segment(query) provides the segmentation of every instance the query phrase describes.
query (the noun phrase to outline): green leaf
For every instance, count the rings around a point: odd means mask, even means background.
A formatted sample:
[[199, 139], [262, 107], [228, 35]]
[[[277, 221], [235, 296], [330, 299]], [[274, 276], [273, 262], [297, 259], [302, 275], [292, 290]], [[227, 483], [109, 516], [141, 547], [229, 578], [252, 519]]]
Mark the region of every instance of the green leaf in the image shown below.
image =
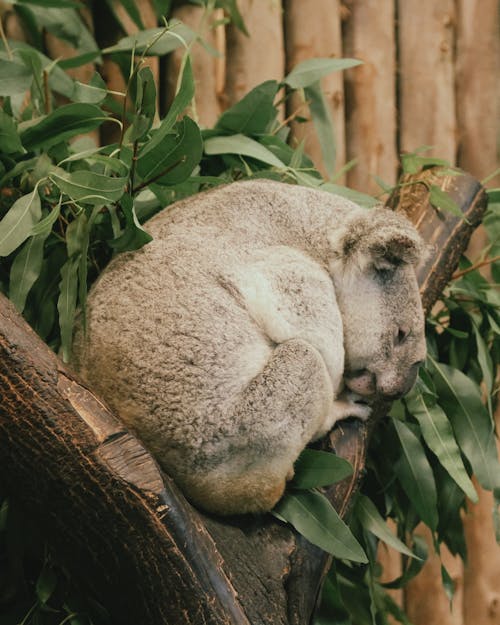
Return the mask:
[[445, 413], [440, 406], [436, 404], [436, 399], [423, 394], [416, 389], [404, 399], [410, 413], [418, 420], [424, 440], [428, 446], [435, 454], [442, 465], [463, 491], [472, 501], [477, 502], [477, 494], [464, 466], [458, 445], [455, 439], [451, 425]]
[[155, 28], [147, 29], [121, 39], [114, 45], [102, 50], [102, 54], [110, 54], [118, 52], [130, 52], [134, 50], [139, 54], [144, 53], [147, 49], [147, 55], [152, 56], [162, 56], [170, 53], [179, 47], [191, 43], [196, 36], [192, 30], [180, 22], [172, 22], [167, 30], [164, 28]]
[[152, 139], [152, 150], [170, 131], [176, 122], [178, 117], [184, 112], [191, 102], [194, 96], [195, 90], [195, 86], [190, 57], [187, 56], [183, 67], [181, 80], [178, 91], [158, 131]]
[[84, 170], [80, 170], [70, 173], [61, 170], [57, 173], [53, 172], [50, 176], [51, 181], [64, 193], [77, 202], [81, 202], [95, 206], [101, 206], [119, 200], [124, 193], [127, 182], [127, 177], [113, 177], [95, 173], [91, 171]]
[[394, 426], [398, 435], [402, 449], [402, 454], [395, 467], [395, 472], [405, 491], [420, 517], [432, 530], [436, 529], [438, 524], [436, 488], [433, 473], [422, 446], [419, 440], [407, 425], [397, 419], [393, 419]]
[[372, 208], [380, 204], [374, 197], [346, 187], [329, 182], [321, 184], [319, 188], [334, 195], [339, 195], [348, 199], [362, 207], [368, 208]]
[[438, 400], [444, 409], [452, 425], [456, 437], [462, 451], [470, 463], [473, 471], [481, 485], [488, 490], [492, 490], [500, 486], [500, 466], [498, 459], [493, 425], [487, 410], [482, 402], [480, 390], [474, 382], [460, 371], [436, 361], [431, 356], [429, 359], [431, 366], [430, 370], [438, 393]]
[[435, 185], [431, 185], [430, 188], [429, 200], [432, 205], [437, 208], [442, 209], [463, 219], [464, 219], [464, 216], [458, 205], [450, 195], [439, 187]]
[[413, 558], [418, 557], [398, 538], [390, 531], [386, 522], [380, 514], [376, 507], [370, 499], [360, 493], [356, 502], [356, 517], [364, 528], [375, 535], [381, 540], [399, 552]]
[[323, 77], [333, 72], [347, 69], [362, 64], [362, 61], [354, 59], [313, 58], [304, 61], [296, 65], [290, 73], [285, 77], [284, 82], [293, 89], [297, 89], [307, 87], [317, 83]]
[[0, 256], [7, 256], [23, 243], [30, 236], [32, 228], [41, 218], [41, 205], [37, 187], [32, 192], [19, 198], [12, 206], [0, 222]]
[[[409, 174], [414, 174], [419, 172], [423, 168], [433, 166], [450, 167], [450, 163], [447, 161], [439, 158], [431, 157], [423, 157], [416, 153], [406, 153], [401, 155], [401, 161], [403, 172]], [[426, 150], [431, 149], [427, 146], [422, 147]]]
[[424, 538], [415, 534], [412, 535], [413, 540], [412, 551], [417, 557], [411, 560], [408, 560], [408, 566], [401, 576], [390, 582], [381, 584], [384, 588], [395, 589], [404, 588], [408, 582], [416, 576], [422, 569], [428, 557], [428, 549], [427, 544]]
[[41, 604], [46, 604], [52, 595], [57, 585], [57, 577], [53, 569], [47, 566], [44, 566], [37, 580], [35, 589], [37, 597]]
[[298, 489], [307, 489], [330, 485], [352, 475], [353, 470], [352, 466], [347, 460], [328, 452], [306, 448], [302, 452], [299, 457], [294, 466], [295, 474], [291, 486]]
[[59, 8], [69, 8], [82, 9], [82, 2], [75, 0], [11, 0], [13, 4], [19, 4], [21, 5], [25, 4], [30, 5], [41, 6], [46, 8], [50, 7]]
[[334, 171], [336, 156], [336, 143], [333, 128], [333, 122], [321, 88], [319, 81], [308, 86], [304, 89], [306, 100], [308, 100], [312, 119], [321, 148], [323, 163], [329, 176], [332, 177]]
[[346, 524], [342, 521], [333, 507], [325, 497], [319, 493], [310, 491], [291, 494], [286, 494], [277, 505], [274, 510], [280, 518], [285, 519], [300, 533], [312, 543], [336, 557], [363, 563], [367, 562], [366, 554]]
[[476, 340], [478, 363], [481, 369], [483, 380], [489, 397], [493, 390], [494, 380], [494, 366], [488, 350], [488, 347], [482, 335], [478, 326], [474, 320], [472, 324]]
[[196, 123], [186, 116], [174, 127], [175, 133], [168, 134], [163, 141], [152, 149], [146, 144], [145, 149], [140, 152], [137, 162], [137, 171], [144, 180], [158, 184], [169, 185], [179, 184], [187, 179], [201, 159], [202, 151], [202, 143], [200, 131]]
[[250, 157], [277, 168], [284, 169], [286, 165], [266, 148], [255, 140], [240, 134], [229, 136], [213, 137], [205, 140], [204, 149], [206, 154], [210, 155], [223, 154], [235, 154]]
[[127, 140], [133, 143], [144, 137], [152, 126], [156, 110], [156, 89], [154, 77], [149, 65], [141, 68], [137, 74], [136, 79], [135, 114], [131, 127], [127, 131]]
[[[144, 30], [145, 27], [141, 17], [139, 8], [138, 7], [138, 3], [134, 0], [117, 0], [123, 7], [127, 13], [139, 30]], [[117, 12], [115, 11], [116, 3], [111, 0], [107, 0], [108, 5], [114, 13], [118, 16]]]
[[48, 115], [42, 118], [36, 123], [30, 125], [21, 131], [21, 140], [24, 146], [29, 150], [40, 148], [46, 150], [50, 147], [80, 134], [89, 132], [99, 127], [106, 119], [106, 115], [97, 105], [86, 103], [72, 103], [58, 108]]
[[132, 199], [130, 195], [126, 194], [122, 197], [120, 204], [122, 210], [125, 216], [126, 224], [124, 231], [119, 237], [109, 242], [110, 246], [117, 252], [136, 250], [140, 248], [152, 240], [152, 236], [144, 230], [138, 221]]
[[29, 89], [30, 89], [33, 78], [32, 71], [23, 64], [16, 61], [10, 61], [0, 57], [0, 96], [12, 96], [25, 93]]
[[23, 246], [21, 250], [16, 256], [12, 264], [10, 272], [9, 297], [19, 312], [22, 313], [25, 306], [27, 296], [33, 285], [39, 276], [41, 271], [43, 258], [44, 244], [49, 232], [43, 232], [39, 234], [31, 237]]
[[269, 130], [270, 124], [276, 119], [277, 110], [273, 103], [279, 86], [276, 80], [269, 80], [259, 85], [253, 89], [239, 101], [221, 115], [216, 124], [215, 128], [224, 132], [235, 134], [239, 133], [247, 135], [265, 133]]
[[36, 23], [40, 29], [45, 29], [53, 35], [69, 43], [80, 53], [84, 53], [96, 51], [98, 47], [93, 37], [79, 14], [75, 9], [71, 8], [52, 7], [31, 5], [29, 10], [35, 15]]
[[500, 203], [500, 188], [495, 188], [493, 189], [487, 189], [486, 191], [488, 198], [488, 202], [491, 203], [489, 204]]
[[19, 137], [16, 125], [11, 116], [7, 114], [0, 108], [0, 149], [3, 153], [8, 154], [19, 152], [23, 152], [24, 150]]
[[71, 98], [74, 102], [96, 104], [102, 102], [108, 94], [106, 85], [101, 76], [96, 71], [87, 85], [75, 80], [73, 93]]

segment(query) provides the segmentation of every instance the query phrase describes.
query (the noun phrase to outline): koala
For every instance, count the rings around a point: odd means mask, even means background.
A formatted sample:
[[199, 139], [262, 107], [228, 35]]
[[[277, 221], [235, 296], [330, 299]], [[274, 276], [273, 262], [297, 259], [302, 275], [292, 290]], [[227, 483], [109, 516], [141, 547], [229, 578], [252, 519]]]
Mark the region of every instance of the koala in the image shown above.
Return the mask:
[[384, 208], [364, 209], [346, 199], [314, 189], [261, 180], [237, 182], [182, 200], [158, 214], [145, 225], [155, 240], [139, 250], [115, 256], [91, 289], [87, 306], [87, 330], [76, 329], [73, 364], [83, 377], [140, 437], [193, 504], [217, 515], [269, 511], [282, 496], [298, 455], [308, 443], [326, 434], [339, 419], [351, 416], [367, 419], [374, 397], [398, 398], [410, 389], [425, 355], [424, 318], [414, 269], [425, 247], [414, 227], [403, 217]]

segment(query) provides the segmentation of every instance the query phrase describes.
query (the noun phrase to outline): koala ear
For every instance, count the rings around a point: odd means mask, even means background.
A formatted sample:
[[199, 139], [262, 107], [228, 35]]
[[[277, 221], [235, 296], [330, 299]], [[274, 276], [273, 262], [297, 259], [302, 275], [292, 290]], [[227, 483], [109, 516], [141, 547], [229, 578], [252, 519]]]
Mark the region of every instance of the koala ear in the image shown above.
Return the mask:
[[332, 264], [354, 265], [363, 270], [371, 266], [380, 271], [393, 269], [402, 264], [417, 264], [423, 256], [425, 246], [419, 234], [410, 222], [403, 216], [384, 208], [375, 208], [371, 210], [362, 209], [353, 211], [350, 217], [338, 228], [329, 233], [329, 239], [332, 255]]
[[402, 264], [415, 264], [421, 259], [423, 248], [423, 244], [419, 236], [415, 231], [410, 231], [404, 223], [404, 228], [383, 228], [378, 234], [374, 233], [375, 237], [369, 246], [368, 251], [375, 269], [380, 270], [390, 270]]

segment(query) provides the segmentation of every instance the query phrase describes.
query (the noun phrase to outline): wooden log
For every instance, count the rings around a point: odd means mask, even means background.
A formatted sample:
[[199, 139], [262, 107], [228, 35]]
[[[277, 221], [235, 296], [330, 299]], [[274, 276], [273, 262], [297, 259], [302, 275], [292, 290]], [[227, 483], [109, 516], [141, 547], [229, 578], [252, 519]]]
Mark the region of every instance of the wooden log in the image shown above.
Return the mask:
[[[288, 73], [297, 64], [307, 59], [317, 58], [342, 57], [341, 18], [340, 0], [317, 0], [313, 2], [301, 0], [286, 0], [284, 8], [286, 55], [286, 69]], [[343, 76], [341, 72], [335, 72], [322, 79], [321, 83], [335, 131], [336, 155], [335, 170], [345, 165], [345, 137]], [[329, 177], [324, 165], [319, 140], [312, 121], [302, 123], [292, 122], [291, 127], [292, 145], [305, 140], [305, 151], [311, 158], [315, 166], [325, 177]], [[299, 109], [301, 117], [308, 117], [308, 109], [303, 100], [297, 92], [288, 102], [286, 115], [291, 116]], [[336, 181], [343, 184], [344, 176]]]
[[395, 23], [394, 6], [392, 2], [365, 2], [361, 0], [347, 0], [344, 4], [347, 10], [345, 25], [344, 56], [360, 59], [364, 64], [346, 72], [345, 88], [346, 102], [346, 138], [347, 162], [355, 158], [358, 162], [347, 174], [347, 182], [348, 186], [367, 193], [378, 194], [381, 190], [373, 176], [378, 176], [388, 184], [394, 184], [397, 177], [396, 79]]
[[[220, 76], [221, 68], [224, 64], [225, 43], [224, 26], [217, 26], [214, 31], [213, 24], [224, 16], [222, 10], [217, 9], [212, 16], [208, 16], [205, 8], [189, 5], [184, 5], [173, 10], [172, 17], [180, 20], [196, 32], [215, 50], [221, 54], [221, 58], [214, 57], [200, 42], [196, 42], [190, 51], [190, 55], [195, 83], [195, 110], [188, 113], [195, 117], [200, 125], [204, 127], [212, 127], [222, 111], [220, 102], [221, 94]], [[179, 73], [185, 50], [180, 47], [170, 55], [166, 65], [166, 73], [164, 87], [167, 106], [171, 103], [176, 93]]]
[[250, 36], [247, 36], [230, 23], [226, 30], [226, 86], [222, 104], [223, 108], [227, 108], [239, 100], [254, 87], [260, 83], [272, 79], [280, 81], [284, 78], [285, 63], [281, 0], [241, 0], [238, 4], [246, 26]]
[[[74, 579], [109, 609], [115, 621], [125, 624], [160, 625], [234, 624], [243, 625], [300, 625], [310, 620], [330, 558], [269, 515], [220, 519], [199, 513], [184, 500], [169, 477], [162, 475], [148, 452], [27, 326], [3, 295], [0, 307], [0, 488], [14, 497], [43, 531]], [[339, 423], [326, 442], [356, 467], [353, 476], [325, 491], [341, 515], [345, 515], [362, 474], [370, 430], [376, 423], [376, 417], [386, 413], [388, 405], [375, 406], [375, 419], [368, 425], [355, 420]], [[441, 223], [442, 237], [432, 268], [438, 282], [449, 278], [454, 268], [447, 260], [447, 252], [455, 247], [445, 242], [458, 232], [447, 223], [463, 221], [447, 213]], [[452, 190], [470, 218], [470, 209], [462, 199], [470, 198], [475, 211], [482, 195], [475, 181], [465, 175], [456, 178], [457, 183]], [[423, 204], [413, 214], [434, 213], [424, 192], [415, 199]], [[435, 293], [431, 277], [423, 275], [426, 292]]]
[[455, 39], [454, 34], [455, 13], [453, 0], [445, 0], [437, 3], [432, 0], [422, 0], [416, 4], [411, 0], [398, 0], [399, 32], [398, 42], [399, 48], [400, 147], [404, 151], [411, 152], [424, 145], [433, 147], [428, 153], [448, 160], [451, 164], [455, 164], [457, 127], [455, 110], [454, 67], [453, 60]]

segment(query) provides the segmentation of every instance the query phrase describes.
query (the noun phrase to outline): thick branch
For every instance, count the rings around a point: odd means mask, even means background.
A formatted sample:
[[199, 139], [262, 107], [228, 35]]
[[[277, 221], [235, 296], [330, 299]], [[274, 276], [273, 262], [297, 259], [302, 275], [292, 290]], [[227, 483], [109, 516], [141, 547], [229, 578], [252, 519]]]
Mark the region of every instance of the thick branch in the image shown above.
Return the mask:
[[[328, 561], [323, 553], [270, 516], [219, 520], [201, 515], [187, 503], [169, 478], [162, 475], [148, 452], [73, 375], [23, 321], [4, 297], [0, 299], [0, 486], [10, 491], [45, 530], [48, 538], [71, 574], [107, 606], [115, 622], [146, 625], [221, 624], [297, 625], [309, 622]], [[450, 276], [474, 226], [449, 214], [440, 214], [427, 204], [427, 186], [415, 183], [411, 196], [403, 193], [391, 200], [401, 208], [409, 207], [410, 217], [436, 246], [429, 262], [419, 270], [425, 304], [428, 310]], [[344, 422], [334, 429], [328, 444], [355, 465], [355, 475], [327, 492], [337, 509], [345, 515], [362, 474], [370, 430], [358, 422]], [[449, 191], [463, 208], [470, 222], [476, 224], [486, 203], [479, 185], [470, 176], [438, 177], [435, 183]]]

